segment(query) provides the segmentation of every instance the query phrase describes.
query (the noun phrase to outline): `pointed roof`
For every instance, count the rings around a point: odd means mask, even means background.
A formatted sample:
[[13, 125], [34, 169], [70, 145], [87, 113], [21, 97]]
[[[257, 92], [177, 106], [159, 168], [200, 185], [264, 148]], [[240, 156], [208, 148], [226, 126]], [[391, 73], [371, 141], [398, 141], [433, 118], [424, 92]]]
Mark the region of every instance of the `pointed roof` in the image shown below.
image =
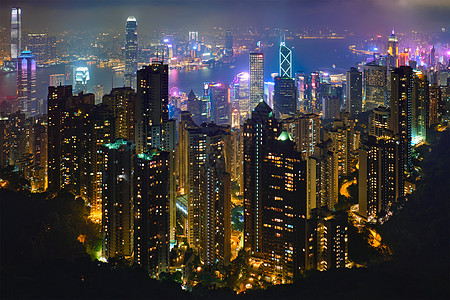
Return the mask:
[[292, 141], [292, 139], [290, 135], [287, 131], [284, 130], [277, 139], [277, 140], [281, 141], [285, 141], [288, 140]]
[[271, 117], [272, 110], [265, 101], [261, 101], [255, 108], [252, 112], [252, 119], [266, 119]]

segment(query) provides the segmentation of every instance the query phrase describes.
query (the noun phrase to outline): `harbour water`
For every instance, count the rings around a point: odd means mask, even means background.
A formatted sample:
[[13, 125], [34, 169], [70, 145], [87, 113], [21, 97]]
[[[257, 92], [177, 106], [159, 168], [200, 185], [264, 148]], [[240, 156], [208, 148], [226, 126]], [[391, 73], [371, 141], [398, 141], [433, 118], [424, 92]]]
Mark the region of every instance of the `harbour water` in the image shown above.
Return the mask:
[[[348, 48], [352, 43], [350, 39], [334, 40], [323, 39], [313, 40], [305, 40], [297, 39], [286, 41], [287, 46], [292, 49], [293, 57], [293, 71], [303, 71], [307, 74], [317, 70], [325, 70], [341, 74], [365, 58], [350, 52]], [[196, 94], [202, 93], [203, 82], [221, 82], [230, 83], [239, 72], [248, 72], [249, 64], [248, 54], [243, 54], [236, 57], [235, 63], [231, 65], [221, 65], [214, 67], [195, 70], [170, 70], [169, 79], [170, 88], [176, 87], [179, 91], [188, 93], [192, 88]], [[90, 86], [103, 85], [105, 94], [109, 92], [112, 86], [119, 87], [123, 85], [123, 73], [114, 73], [111, 69], [89, 66], [90, 76]], [[37, 76], [37, 99], [47, 99], [47, 88], [49, 84], [49, 78], [51, 74], [62, 74], [65, 70], [65, 64], [52, 66], [38, 69]], [[265, 81], [271, 81], [271, 73], [278, 73], [278, 45], [266, 47], [262, 50], [265, 56], [264, 77]], [[16, 95], [16, 73], [0, 74], [0, 99]]]

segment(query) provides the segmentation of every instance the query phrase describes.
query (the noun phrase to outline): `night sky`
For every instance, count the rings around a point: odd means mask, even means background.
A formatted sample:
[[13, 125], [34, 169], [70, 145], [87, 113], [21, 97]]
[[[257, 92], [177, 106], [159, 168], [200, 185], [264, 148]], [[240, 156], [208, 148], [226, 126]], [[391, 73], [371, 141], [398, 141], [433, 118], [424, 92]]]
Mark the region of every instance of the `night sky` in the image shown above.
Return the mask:
[[349, 29], [358, 33], [370, 33], [390, 31], [393, 27], [399, 30], [411, 30], [438, 31], [445, 26], [449, 31], [450, 23], [450, 0], [278, 0], [274, 1], [258, 0], [97, 0], [0, 0], [0, 21], [2, 27], [8, 27], [10, 7], [19, 6], [23, 8], [22, 16], [24, 27], [39, 30], [47, 29], [51, 32], [57, 32], [66, 29], [95, 30], [121, 29], [127, 16], [133, 15], [137, 17], [141, 29], [165, 26], [170, 28], [191, 29], [206, 29], [212, 26], [224, 26], [233, 28], [252, 25], [291, 28], [322, 25], [328, 25], [337, 30]]

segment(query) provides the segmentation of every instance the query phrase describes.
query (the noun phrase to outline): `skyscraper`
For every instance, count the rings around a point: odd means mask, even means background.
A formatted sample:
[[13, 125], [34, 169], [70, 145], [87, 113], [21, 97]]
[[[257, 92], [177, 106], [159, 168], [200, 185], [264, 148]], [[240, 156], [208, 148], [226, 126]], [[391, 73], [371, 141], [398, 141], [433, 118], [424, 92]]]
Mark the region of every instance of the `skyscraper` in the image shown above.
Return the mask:
[[40, 63], [44, 62], [47, 58], [48, 51], [47, 50], [47, 34], [45, 33], [29, 33], [28, 36], [28, 44], [27, 49], [32, 52], [35, 56], [35, 60], [39, 63]]
[[227, 84], [219, 83], [211, 83], [210, 86], [211, 111], [211, 121], [218, 125], [231, 125], [231, 106], [229, 94], [229, 89]]
[[305, 254], [305, 242], [306, 204], [306, 162], [302, 160], [299, 152], [295, 151], [295, 144], [291, 139], [288, 132], [283, 131], [264, 155], [260, 171], [263, 184], [261, 190], [261, 198], [262, 242], [261, 252], [272, 274], [280, 278], [283, 283], [292, 282], [294, 277], [304, 270]]
[[135, 16], [131, 16], [127, 18], [126, 27], [126, 32], [125, 39], [126, 37], [125, 50], [125, 67], [124, 82], [124, 86], [129, 87], [136, 89], [136, 74], [138, 66], [138, 50], [137, 27], [137, 22]]
[[158, 62], [145, 67], [137, 72], [138, 85], [137, 90], [136, 117], [135, 137], [136, 141], [136, 149], [137, 153], [143, 153], [147, 147], [161, 148], [164, 126], [169, 119], [168, 108], [169, 93], [168, 86], [168, 65]]
[[359, 213], [366, 218], [370, 218], [383, 217], [389, 209], [391, 205], [398, 201], [398, 199], [404, 195], [404, 172], [403, 161], [404, 155], [403, 153], [404, 145], [398, 137], [390, 138], [378, 138], [374, 136], [369, 136], [368, 141], [363, 143], [359, 151], [359, 176], [358, 180], [359, 198]]
[[277, 120], [273, 115], [272, 109], [262, 100], [252, 112], [251, 118], [246, 121], [244, 125], [244, 200], [244, 248], [252, 253], [262, 252], [262, 228], [263, 224], [262, 220], [263, 202], [262, 204], [263, 188], [267, 184], [262, 177], [263, 167], [263, 159], [268, 152], [272, 145], [280, 134], [280, 126]]
[[414, 145], [421, 142], [426, 140], [426, 132], [429, 101], [430, 94], [429, 93], [429, 83], [426, 76], [419, 73], [414, 75], [414, 83], [412, 92], [411, 123], [412, 123], [411, 136], [412, 142]]
[[297, 108], [297, 91], [294, 80], [289, 77], [283, 77], [277, 76], [274, 80], [275, 84], [274, 89], [273, 103], [275, 116], [279, 119], [281, 119], [295, 115]]
[[320, 128], [321, 120], [319, 115], [315, 114], [308, 114], [298, 113], [294, 117], [288, 118], [283, 120], [283, 129], [287, 131], [290, 135], [295, 143], [297, 151], [301, 153], [302, 160], [305, 160], [314, 153], [314, 148], [316, 144], [320, 143]]
[[36, 100], [36, 63], [34, 59], [34, 55], [29, 51], [23, 51], [17, 59], [17, 94], [19, 106], [19, 109], [27, 115], [27, 117], [33, 117], [40, 113], [37, 101]]
[[388, 40], [388, 54], [390, 59], [390, 63], [389, 64], [390, 68], [394, 68], [398, 67], [398, 53], [399, 55], [398, 48], [398, 39], [395, 34], [393, 29], [393, 31]]
[[104, 145], [104, 157], [105, 161], [103, 173], [103, 191], [102, 208], [103, 212], [102, 225], [102, 235], [103, 239], [102, 252], [102, 256], [108, 259], [116, 257], [130, 258], [133, 254], [133, 228], [134, 224], [133, 201], [134, 197], [133, 192], [134, 161], [135, 154], [134, 143], [123, 139], [119, 139], [111, 143]]
[[21, 17], [21, 9], [22, 8], [14, 7], [11, 12], [11, 59], [14, 60], [18, 58], [20, 56], [22, 48], [22, 44]]
[[264, 55], [261, 53], [252, 52], [250, 55], [250, 103], [249, 112], [253, 111], [259, 103], [259, 102], [263, 101], [264, 89]]
[[285, 37], [284, 35], [280, 43], [279, 56], [279, 64], [280, 62], [279, 69], [279, 76], [281, 77], [285, 77], [292, 78], [292, 51], [286, 46], [285, 41]]
[[103, 103], [107, 106], [113, 117], [112, 121], [112, 125], [114, 129], [113, 134], [113, 139], [117, 139], [121, 138], [126, 139], [130, 141], [135, 141], [135, 117], [136, 95], [135, 91], [129, 87], [123, 87], [121, 88], [113, 88], [109, 94], [103, 97]]
[[245, 72], [241, 72], [236, 76], [237, 82], [237, 90], [235, 93], [235, 97], [239, 104], [239, 112], [241, 116], [241, 117], [245, 118], [250, 115], [249, 114], [249, 102], [250, 96], [249, 77], [249, 73]]
[[368, 64], [363, 67], [364, 73], [363, 87], [364, 91], [364, 111], [368, 111], [378, 107], [386, 105], [386, 94], [387, 74], [387, 70], [386, 66], [381, 66], [374, 64]]
[[322, 118], [325, 119], [335, 119], [339, 118], [340, 110], [340, 98], [331, 96], [327, 96], [322, 98]]
[[351, 66], [350, 71], [347, 71], [346, 76], [346, 110], [351, 114], [352, 118], [362, 112], [362, 73], [355, 68]]
[[224, 52], [225, 56], [230, 57], [234, 56], [233, 55], [233, 39], [232, 34], [230, 30], [228, 30], [226, 31], [225, 40], [225, 50]]
[[331, 150], [332, 144], [331, 139], [316, 145], [315, 148], [314, 154], [308, 158], [307, 163], [307, 208], [308, 206], [307, 215], [308, 220], [311, 216], [311, 210], [317, 208], [321, 208], [325, 206], [331, 211], [333, 211], [338, 201], [338, 163], [337, 154]]
[[170, 188], [169, 171], [169, 161], [170, 153], [151, 149], [142, 154], [138, 154], [135, 160], [133, 181], [134, 205], [133, 209], [134, 223], [134, 260], [153, 276], [157, 275], [161, 272], [167, 271], [169, 264], [169, 192]]
[[385, 137], [389, 136], [388, 131], [390, 131], [390, 110], [382, 106], [381, 106], [377, 108], [374, 108], [371, 115], [370, 114], [369, 123], [369, 134], [378, 137]]
[[410, 171], [412, 167], [411, 156], [412, 130], [412, 102], [413, 78], [413, 71], [411, 67], [407, 66], [403, 66], [393, 70], [391, 73], [391, 82], [390, 119], [390, 128], [394, 135], [399, 135], [402, 143], [404, 143], [405, 150], [404, 155], [405, 171]]

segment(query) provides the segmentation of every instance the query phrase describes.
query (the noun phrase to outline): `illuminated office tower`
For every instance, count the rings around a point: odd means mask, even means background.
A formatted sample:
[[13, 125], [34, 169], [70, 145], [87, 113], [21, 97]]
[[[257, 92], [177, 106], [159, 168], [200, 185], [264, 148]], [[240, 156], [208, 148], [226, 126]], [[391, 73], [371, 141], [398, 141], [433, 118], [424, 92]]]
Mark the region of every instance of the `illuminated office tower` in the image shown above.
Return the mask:
[[221, 148], [225, 157], [225, 172], [230, 174], [231, 168], [231, 162], [230, 127], [204, 123], [199, 127], [189, 128], [187, 131], [188, 151], [187, 149], [188, 165], [188, 181], [185, 187], [185, 192], [187, 189], [188, 199], [188, 241], [191, 247], [199, 249], [203, 249], [202, 243], [206, 228], [204, 212], [206, 197], [204, 173], [205, 166], [208, 162], [209, 156], [215, 151], [214, 145], [219, 138], [224, 144]]
[[233, 38], [230, 30], [228, 30], [226, 31], [225, 40], [225, 48], [224, 55], [228, 57], [233, 57]]
[[123, 139], [119, 139], [104, 145], [103, 191], [102, 208], [103, 213], [102, 222], [102, 256], [107, 259], [124, 257], [125, 258], [131, 258], [133, 254], [133, 228], [134, 224], [133, 201], [134, 197], [133, 192], [134, 160], [135, 155], [134, 143]]
[[258, 53], [252, 52], [250, 55], [250, 101], [249, 114], [255, 109], [259, 102], [263, 101], [264, 93], [264, 56], [262, 53]]
[[331, 211], [333, 211], [338, 201], [338, 163], [337, 154], [331, 151], [330, 150], [332, 145], [330, 139], [317, 145], [316, 144], [314, 154], [307, 159], [307, 218], [311, 218], [311, 209], [326, 207]]
[[231, 167], [230, 152], [231, 148], [230, 141], [230, 133], [229, 129], [221, 128], [211, 124], [211, 129], [204, 127], [202, 129], [207, 131], [205, 140], [206, 154], [205, 163], [200, 171], [202, 205], [200, 216], [200, 229], [201, 233], [200, 244], [201, 249], [200, 254], [201, 260], [207, 265], [213, 265], [217, 263], [220, 265], [228, 265], [231, 258], [231, 181], [230, 171]]
[[333, 121], [333, 127], [325, 132], [325, 141], [329, 137], [331, 140], [331, 146], [330, 150], [336, 154], [338, 162], [338, 175], [348, 176], [356, 167], [357, 150], [359, 147], [359, 132], [356, 132], [354, 128], [354, 121], [350, 119], [350, 115], [348, 112], [342, 111], [340, 115], [340, 118]]
[[279, 56], [279, 64], [280, 62], [279, 69], [279, 76], [282, 77], [293, 78], [292, 73], [292, 51], [286, 46], [285, 41], [285, 37], [284, 35], [280, 43]]
[[398, 53], [399, 55], [398, 48], [398, 39], [395, 34], [393, 29], [393, 31], [388, 40], [388, 53], [390, 60], [390, 64], [389, 64], [391, 69], [394, 68], [398, 67]]
[[153, 149], [138, 155], [135, 160], [133, 180], [134, 196], [134, 260], [154, 277], [160, 273], [168, 271], [169, 263], [169, 192], [170, 188], [169, 171], [169, 161], [170, 153]]
[[410, 61], [409, 52], [401, 52], [403, 53], [399, 53], [398, 64], [400, 66], [408, 66]]
[[219, 83], [211, 83], [210, 86], [211, 111], [211, 121], [218, 125], [231, 125], [231, 105], [229, 95], [229, 89], [227, 84]]
[[137, 88], [136, 119], [135, 133], [136, 145], [136, 150], [138, 154], [143, 153], [147, 147], [151, 147], [160, 148], [163, 140], [164, 127], [169, 118], [168, 109], [169, 92], [168, 87], [168, 65], [158, 62], [145, 67], [137, 72], [138, 87]]
[[295, 151], [295, 145], [287, 132], [283, 130], [265, 154], [261, 166], [261, 174], [263, 185], [261, 190], [262, 242], [261, 252], [271, 273], [280, 278], [283, 283], [293, 282], [294, 276], [300, 274], [304, 269], [305, 258], [304, 254], [305, 244], [306, 200], [306, 162], [302, 160], [299, 152]]
[[411, 119], [412, 126], [411, 131], [411, 137], [413, 145], [414, 145], [423, 141], [426, 141], [426, 135], [427, 119], [429, 103], [430, 94], [429, 93], [429, 83], [426, 76], [420, 73], [414, 75], [414, 83], [412, 91]]
[[109, 94], [104, 96], [102, 102], [107, 106], [113, 117], [112, 120], [112, 126], [114, 129], [113, 137], [112, 138], [116, 139], [121, 138], [129, 140], [135, 142], [135, 116], [136, 94], [132, 88], [128, 87], [123, 87], [121, 88], [113, 88]]
[[15, 7], [11, 9], [11, 58], [12, 60], [16, 60], [20, 55], [22, 50], [22, 44], [21, 17], [21, 8]]
[[36, 63], [34, 59], [34, 55], [29, 51], [23, 51], [17, 59], [17, 94], [19, 106], [19, 110], [25, 113], [29, 117], [34, 117], [39, 113], [38, 108], [36, 97]]
[[327, 96], [322, 98], [322, 118], [325, 119], [335, 119], [339, 118], [340, 110], [340, 98], [331, 96]]
[[390, 110], [382, 106], [381, 106], [377, 108], [374, 108], [369, 118], [369, 134], [378, 137], [386, 137], [390, 135]]
[[245, 72], [242, 72], [237, 75], [237, 79], [238, 89], [236, 94], [236, 99], [239, 103], [239, 110], [241, 117], [245, 119], [245, 118], [249, 116], [249, 102], [250, 96], [249, 77], [249, 73]]
[[29, 33], [28, 36], [28, 44], [27, 49], [33, 53], [37, 62], [37, 63], [41, 63], [47, 60], [47, 34], [45, 33]]
[[138, 67], [138, 49], [137, 26], [137, 22], [135, 16], [129, 16], [126, 22], [125, 47], [125, 63], [124, 86], [129, 87], [136, 89], [136, 74]]
[[302, 160], [305, 160], [313, 154], [315, 145], [321, 141], [320, 132], [321, 120], [319, 115], [315, 114], [309, 114], [298, 113], [294, 117], [288, 118], [283, 120], [283, 127], [290, 135], [295, 143], [297, 151], [301, 153]]
[[341, 211], [333, 213], [326, 208], [319, 208], [312, 210], [311, 217], [308, 221], [307, 230], [307, 240], [306, 255], [307, 259], [306, 268], [312, 270], [324, 271], [339, 268], [345, 268], [348, 262], [348, 218], [346, 214]]
[[398, 201], [400, 197], [404, 196], [404, 153], [403, 155], [404, 145], [399, 137], [391, 138], [378, 138], [374, 136], [369, 136], [368, 141], [362, 144], [359, 150], [359, 170], [358, 174], [359, 204], [359, 214], [364, 217], [369, 219], [383, 216], [389, 209], [391, 205]]
[[362, 112], [362, 73], [355, 68], [351, 66], [350, 71], [347, 71], [346, 76], [346, 110], [351, 114], [352, 118]]
[[393, 70], [391, 73], [391, 89], [390, 112], [391, 113], [390, 120], [390, 129], [394, 135], [399, 135], [405, 146], [404, 159], [405, 167], [405, 171], [411, 171], [412, 167], [411, 157], [412, 131], [412, 99], [413, 81], [413, 71], [411, 67], [403, 66]]
[[279, 119], [283, 119], [289, 117], [294, 116], [296, 112], [297, 108], [297, 91], [294, 80], [292, 78], [276, 76], [274, 80], [275, 84], [274, 89], [273, 104], [275, 116]]
[[430, 127], [434, 125], [439, 123], [441, 118], [440, 119], [439, 107], [441, 100], [442, 96], [441, 89], [435, 84], [434, 84], [429, 87], [429, 92], [430, 96], [429, 101], [429, 113], [427, 126]]
[[77, 67], [75, 70], [74, 82], [75, 84], [74, 89], [74, 93], [77, 93], [82, 92], [86, 93], [88, 89], [88, 82], [90, 79], [89, 69], [86, 67]]
[[262, 100], [252, 112], [251, 118], [246, 121], [244, 125], [244, 168], [243, 172], [244, 176], [244, 248], [252, 253], [262, 252], [262, 212], [263, 208], [262, 197], [263, 193], [262, 190], [267, 183], [262, 177], [263, 167], [263, 160], [272, 145], [280, 134], [281, 127], [277, 120], [273, 115], [272, 109]]
[[381, 66], [373, 64], [368, 64], [363, 66], [364, 78], [363, 84], [364, 94], [364, 111], [368, 111], [381, 106], [385, 106], [386, 104], [385, 98], [386, 98], [387, 73], [387, 69], [385, 66]]
[[64, 85], [65, 79], [65, 75], [63, 74], [53, 74], [49, 76], [51, 77], [50, 78], [49, 82], [50, 82], [49, 86], [57, 86]]
[[189, 43], [197, 43], [198, 41], [198, 31], [190, 31], [189, 34]]

